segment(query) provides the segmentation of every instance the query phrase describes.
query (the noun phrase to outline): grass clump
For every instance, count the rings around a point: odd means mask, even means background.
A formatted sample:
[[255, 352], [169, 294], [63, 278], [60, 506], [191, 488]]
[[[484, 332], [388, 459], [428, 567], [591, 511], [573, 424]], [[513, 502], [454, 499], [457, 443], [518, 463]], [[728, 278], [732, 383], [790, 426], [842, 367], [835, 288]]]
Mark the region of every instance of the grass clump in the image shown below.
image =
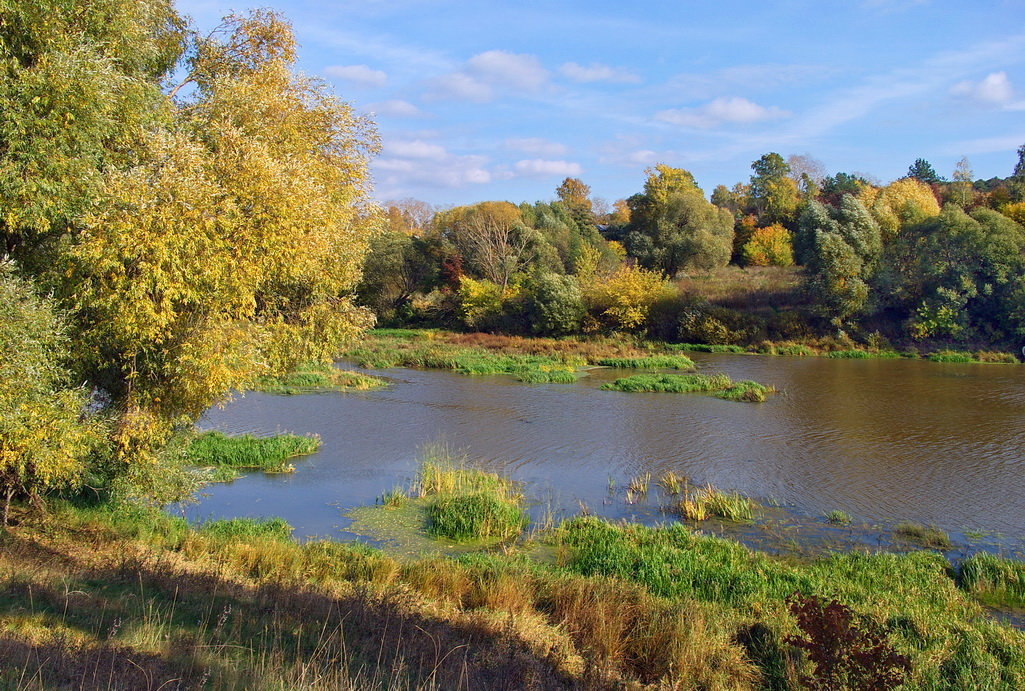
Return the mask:
[[943, 551], [948, 551], [954, 547], [946, 533], [934, 526], [926, 526], [910, 522], [899, 522], [894, 529], [894, 534], [905, 541], [915, 543], [928, 548]]
[[700, 490], [694, 495], [690, 496], [688, 491], [683, 499], [679, 501], [675, 508], [684, 518], [689, 520], [702, 521], [712, 517], [716, 517], [737, 522], [748, 522], [754, 519], [755, 503], [749, 498], [738, 493], [724, 492], [711, 487], [707, 487]]
[[617, 379], [602, 386], [602, 390], [612, 390], [626, 392], [665, 392], [674, 393], [697, 392], [709, 392], [723, 390], [730, 386], [732, 382], [727, 375], [723, 374], [706, 375], [702, 374], [678, 375], [664, 374], [643, 374]]
[[574, 371], [556, 370], [529, 370], [515, 374], [515, 378], [519, 381], [526, 383], [546, 383], [569, 384], [577, 382], [578, 375]]
[[293, 527], [283, 519], [275, 517], [266, 519], [244, 518], [213, 520], [201, 524], [198, 529], [201, 534], [211, 538], [228, 541], [243, 540], [258, 538], [281, 540], [287, 540], [291, 538]]
[[527, 524], [527, 515], [518, 502], [493, 491], [483, 491], [467, 494], [438, 496], [427, 507], [429, 533], [457, 541], [484, 540], [494, 538], [505, 540], [518, 536]]
[[975, 361], [973, 354], [967, 351], [941, 350], [928, 355], [927, 359], [933, 362], [946, 363], [970, 363]]
[[703, 344], [679, 343], [667, 346], [669, 349], [696, 352], [743, 354], [748, 351], [742, 346], [730, 344]]
[[852, 521], [851, 515], [841, 510], [833, 510], [825, 514], [825, 520], [829, 523], [839, 525], [849, 525]]
[[257, 469], [266, 472], [289, 472], [295, 469], [285, 461], [292, 458], [312, 454], [317, 451], [321, 443], [319, 437], [282, 434], [266, 437], [258, 437], [251, 435], [229, 436], [217, 431], [199, 433], [187, 446], [185, 455], [193, 465], [214, 468], [213, 480], [225, 480], [237, 477], [237, 470]]
[[671, 369], [692, 371], [695, 366], [694, 361], [685, 356], [673, 355], [654, 355], [641, 357], [617, 358], [603, 358], [598, 360], [596, 364], [607, 367], [616, 368], [641, 369]]
[[727, 375], [719, 373], [710, 375], [698, 374], [681, 375], [665, 374], [654, 374], [636, 375], [618, 379], [603, 385], [601, 389], [630, 392], [683, 393], [697, 392], [712, 393], [723, 400], [753, 402], [764, 402], [769, 394], [774, 393], [776, 389], [748, 380], [733, 382]]
[[901, 354], [895, 351], [880, 351], [858, 350], [835, 350], [828, 353], [827, 357], [835, 359], [893, 359], [902, 358]]
[[962, 562], [959, 574], [959, 583], [963, 589], [970, 593], [984, 604], [993, 607], [1002, 607], [1025, 608], [1025, 563], [980, 552]]
[[293, 371], [275, 376], [260, 376], [249, 390], [280, 395], [292, 395], [338, 391], [364, 391], [379, 388], [387, 385], [382, 379], [357, 372], [338, 369], [326, 363], [304, 363]]
[[657, 484], [663, 491], [667, 495], [672, 496], [676, 496], [680, 494], [682, 485], [686, 482], [686, 478], [678, 475], [671, 471], [667, 471], [658, 479]]
[[750, 380], [741, 380], [716, 393], [716, 396], [725, 400], [749, 402], [764, 402], [768, 395], [776, 391], [773, 387], [766, 386]]

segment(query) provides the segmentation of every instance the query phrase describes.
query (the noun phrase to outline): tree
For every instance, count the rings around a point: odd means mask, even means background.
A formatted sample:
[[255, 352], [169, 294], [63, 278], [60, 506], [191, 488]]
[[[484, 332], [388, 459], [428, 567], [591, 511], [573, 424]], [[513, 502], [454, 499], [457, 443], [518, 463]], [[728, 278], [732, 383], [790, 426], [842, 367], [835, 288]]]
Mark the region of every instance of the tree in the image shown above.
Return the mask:
[[[59, 199], [33, 202], [48, 214], [5, 221], [4, 234], [28, 273], [68, 311], [75, 370], [118, 413], [111, 439], [116, 459], [126, 462], [151, 457], [175, 424], [192, 418], [259, 374], [282, 370], [297, 361], [328, 358], [372, 318], [351, 301], [369, 238], [380, 219], [369, 200], [368, 159], [378, 148], [371, 124], [333, 96], [322, 83], [293, 73], [294, 41], [287, 23], [269, 11], [229, 17], [214, 34], [192, 40], [183, 65], [192, 91], [175, 101], [159, 91], [182, 49], [175, 16], [166, 3], [95, 0], [82, 4], [54, 3], [48, 22], [26, 22], [28, 27], [57, 25], [63, 35], [49, 43], [26, 36], [25, 44], [39, 47], [36, 63], [66, 66], [68, 54], [81, 61], [70, 73], [52, 72], [49, 87], [63, 93], [69, 105], [27, 124], [35, 139], [25, 150], [48, 151], [54, 115], [69, 133], [63, 157], [72, 163], [51, 169], [40, 190], [61, 190]], [[32, 90], [7, 90], [3, 95], [24, 112], [33, 112]], [[4, 152], [2, 171], [34, 168]], [[96, 35], [78, 29], [83, 15], [97, 20]], [[118, 35], [100, 25], [105, 19], [116, 24]]]
[[968, 158], [963, 156], [957, 163], [952, 176], [953, 182], [954, 197], [956, 201], [962, 208], [967, 207], [969, 203], [974, 195], [972, 184], [975, 176]]
[[557, 336], [578, 332], [585, 311], [581, 289], [575, 277], [549, 273], [542, 273], [534, 277], [527, 283], [525, 300], [526, 314], [532, 331], [537, 334]]
[[0, 524], [8, 525], [11, 499], [18, 495], [33, 496], [48, 489], [74, 485], [85, 469], [85, 455], [96, 438], [97, 429], [86, 414], [86, 396], [83, 390], [70, 387], [68, 373], [60, 364], [68, 355], [63, 323], [50, 303], [34, 295], [28, 282], [16, 276], [12, 264], [0, 262], [0, 489], [3, 504]]
[[496, 284], [503, 290], [507, 288], [513, 275], [526, 269], [533, 257], [537, 241], [537, 232], [523, 224], [522, 211], [508, 202], [483, 202], [472, 206], [452, 209], [439, 216], [438, 222], [442, 232], [448, 235], [456, 246], [462, 250], [469, 267], [479, 275]]
[[826, 177], [822, 182], [819, 200], [828, 205], [838, 205], [843, 194], [859, 195], [862, 189], [870, 186], [865, 178], [856, 174], [851, 174], [840, 172], [832, 176]]
[[909, 168], [906, 177], [915, 179], [926, 184], [935, 184], [943, 181], [929, 162], [919, 157]]
[[410, 235], [423, 235], [435, 214], [435, 208], [429, 203], [411, 198], [405, 198], [397, 200], [385, 202], [383, 206], [388, 219], [390, 229], [403, 232]]
[[1022, 144], [1017, 150], [1018, 159], [1013, 170], [1011, 177], [1017, 180], [1025, 180], [1025, 144]]
[[902, 229], [923, 221], [940, 213], [940, 206], [930, 186], [912, 176], [898, 180], [879, 190], [864, 187], [858, 197], [868, 207], [883, 231], [884, 239], [891, 239]]
[[644, 266], [656, 269], [671, 277], [687, 266], [704, 269], [727, 265], [732, 249], [734, 219], [731, 213], [708, 202], [688, 171], [660, 166], [650, 171], [644, 193], [630, 197], [631, 221], [627, 242], [628, 249]]
[[826, 178], [826, 170], [823, 163], [809, 154], [791, 155], [785, 161], [790, 171], [789, 176], [797, 185], [802, 197], [809, 199], [816, 197], [819, 193]]
[[763, 155], [751, 164], [753, 174], [750, 180], [751, 189], [750, 193], [756, 200], [765, 198], [767, 192], [766, 187], [769, 183], [787, 177], [790, 173], [790, 168], [780, 154], [772, 152]]
[[590, 188], [579, 179], [567, 177], [556, 190], [556, 194], [561, 202], [566, 208], [577, 225], [582, 228], [593, 225], [594, 219], [592, 203], [590, 197]]

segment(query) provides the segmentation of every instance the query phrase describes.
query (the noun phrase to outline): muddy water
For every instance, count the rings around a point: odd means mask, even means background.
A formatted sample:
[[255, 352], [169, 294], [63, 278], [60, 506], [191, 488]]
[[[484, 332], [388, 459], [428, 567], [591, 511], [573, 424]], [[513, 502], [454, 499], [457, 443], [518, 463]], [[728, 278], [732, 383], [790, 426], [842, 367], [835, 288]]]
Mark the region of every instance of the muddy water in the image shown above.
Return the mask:
[[[625, 517], [647, 509], [622, 502], [622, 488], [630, 476], [672, 470], [697, 482], [740, 491], [812, 517], [837, 508], [868, 524], [908, 520], [936, 525], [955, 534], [981, 532], [1015, 541], [1025, 535], [1025, 366], [945, 364], [898, 360], [841, 360], [695, 354], [700, 369], [775, 385], [782, 392], [763, 405], [729, 402], [697, 394], [631, 394], [596, 390], [601, 383], [624, 373], [597, 369], [574, 385], [525, 385], [504, 377], [470, 377], [442, 372], [398, 369], [381, 372], [394, 382], [388, 389], [365, 393], [286, 396], [251, 394], [207, 413], [199, 426], [234, 433], [313, 432], [323, 437], [322, 451], [295, 463], [298, 472], [288, 475], [252, 474], [234, 482], [207, 488], [199, 504], [186, 510], [191, 518], [279, 515], [295, 525], [300, 536], [349, 537], [344, 509], [373, 502], [385, 490], [407, 481], [415, 467], [417, 446], [439, 439], [526, 483], [537, 512], [548, 507], [564, 513], [576, 512], [581, 501], [596, 513]], [[610, 478], [620, 489], [609, 498]]]

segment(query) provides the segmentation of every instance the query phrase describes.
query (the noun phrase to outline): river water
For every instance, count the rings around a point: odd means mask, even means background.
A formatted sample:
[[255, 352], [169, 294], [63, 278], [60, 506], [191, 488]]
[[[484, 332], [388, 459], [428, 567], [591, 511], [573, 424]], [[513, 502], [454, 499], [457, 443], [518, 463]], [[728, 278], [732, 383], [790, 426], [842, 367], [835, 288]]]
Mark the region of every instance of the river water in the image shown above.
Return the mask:
[[[776, 386], [781, 392], [764, 404], [730, 402], [698, 394], [642, 394], [599, 391], [597, 386], [625, 372], [597, 369], [573, 385], [526, 385], [501, 376], [473, 377], [444, 372], [397, 369], [379, 372], [393, 383], [386, 389], [362, 393], [284, 396], [250, 393], [204, 415], [200, 428], [266, 434], [282, 431], [320, 435], [324, 446], [315, 456], [295, 460], [297, 472], [285, 475], [250, 474], [234, 482], [206, 487], [199, 503], [185, 509], [191, 519], [278, 515], [294, 525], [297, 535], [350, 539], [345, 509], [373, 503], [376, 497], [413, 476], [418, 447], [439, 440], [524, 483], [535, 506], [570, 514], [582, 503], [595, 513], [618, 517], [642, 510], [620, 500], [627, 478], [649, 472], [654, 477], [671, 470], [696, 482], [741, 492], [811, 517], [839, 509], [870, 525], [906, 520], [934, 525], [956, 534], [975, 531], [1016, 541], [1025, 535], [1025, 366], [948, 364], [903, 360], [846, 360], [699, 354], [693, 355], [702, 372], [718, 371]], [[615, 501], [609, 499], [610, 478], [618, 488]]]

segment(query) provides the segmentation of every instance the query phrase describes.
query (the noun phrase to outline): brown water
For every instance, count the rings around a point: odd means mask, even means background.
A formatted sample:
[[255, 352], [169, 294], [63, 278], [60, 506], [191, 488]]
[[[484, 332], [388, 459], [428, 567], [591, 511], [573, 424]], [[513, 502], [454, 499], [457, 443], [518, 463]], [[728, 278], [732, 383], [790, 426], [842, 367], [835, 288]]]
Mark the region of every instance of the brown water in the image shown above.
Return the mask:
[[583, 501], [593, 512], [625, 517], [645, 509], [609, 498], [609, 477], [621, 488], [630, 476], [671, 470], [688, 478], [791, 507], [797, 513], [813, 517], [837, 508], [861, 522], [887, 524], [901, 520], [930, 523], [957, 534], [976, 530], [1017, 542], [1025, 533], [1025, 366], [946, 364], [899, 360], [844, 360], [695, 354], [700, 369], [774, 385], [782, 392], [763, 404], [729, 402], [698, 394], [631, 394], [596, 390], [600, 384], [625, 372], [596, 369], [575, 385], [526, 385], [504, 377], [470, 377], [444, 372], [397, 369], [381, 372], [394, 382], [388, 389], [364, 393], [279, 396], [252, 393], [206, 415], [199, 426], [233, 433], [314, 432], [324, 440], [319, 454], [295, 462], [297, 473], [286, 475], [251, 474], [235, 482], [208, 487], [199, 504], [186, 510], [189, 517], [281, 516], [295, 526], [298, 535], [347, 538], [345, 508], [371, 503], [383, 492], [411, 478], [419, 445], [440, 439], [525, 483], [536, 505], [573, 513]]

